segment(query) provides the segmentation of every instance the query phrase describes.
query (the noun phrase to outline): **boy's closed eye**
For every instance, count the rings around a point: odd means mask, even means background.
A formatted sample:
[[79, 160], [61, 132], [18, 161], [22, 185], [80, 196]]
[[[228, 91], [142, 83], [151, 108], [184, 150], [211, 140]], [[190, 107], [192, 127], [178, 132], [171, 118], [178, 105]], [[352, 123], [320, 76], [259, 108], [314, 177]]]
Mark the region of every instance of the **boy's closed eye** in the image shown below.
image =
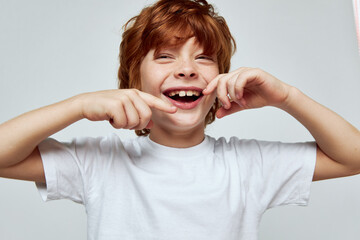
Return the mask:
[[166, 62], [174, 59], [174, 55], [173, 57], [171, 54], [162, 53], [154, 56], [154, 60], [157, 60], [162, 62]]
[[200, 55], [195, 58], [199, 60], [205, 60], [214, 62], [214, 59], [216, 59], [212, 56], [207, 55], [203, 54]]
[[171, 58], [173, 57], [168, 54], [162, 54], [158, 56], [155, 58], [160, 59]]

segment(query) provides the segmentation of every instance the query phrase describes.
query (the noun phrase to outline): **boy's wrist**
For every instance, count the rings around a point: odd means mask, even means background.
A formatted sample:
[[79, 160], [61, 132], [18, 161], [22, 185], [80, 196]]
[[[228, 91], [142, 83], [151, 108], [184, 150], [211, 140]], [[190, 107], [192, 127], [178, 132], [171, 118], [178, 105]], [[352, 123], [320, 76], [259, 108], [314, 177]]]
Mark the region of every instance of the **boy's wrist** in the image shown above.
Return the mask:
[[82, 95], [84, 94], [78, 94], [80, 95], [76, 95], [66, 100], [66, 106], [65, 106], [70, 112], [70, 114], [72, 114], [74, 118], [73, 120], [76, 121], [80, 120], [84, 118], [83, 109], [83, 104]]
[[279, 108], [289, 113], [290, 113], [294, 106], [299, 105], [300, 101], [300, 99], [299, 98], [301, 93], [300, 90], [295, 87], [289, 85], [288, 94], [286, 98], [282, 103], [282, 104], [277, 107]]

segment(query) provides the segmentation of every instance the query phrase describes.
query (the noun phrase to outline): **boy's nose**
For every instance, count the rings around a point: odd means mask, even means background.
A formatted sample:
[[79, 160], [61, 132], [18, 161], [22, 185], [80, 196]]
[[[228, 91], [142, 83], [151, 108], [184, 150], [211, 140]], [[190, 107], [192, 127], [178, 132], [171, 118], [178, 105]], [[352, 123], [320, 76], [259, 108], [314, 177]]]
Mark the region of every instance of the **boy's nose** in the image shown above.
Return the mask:
[[192, 64], [191, 63], [187, 63], [183, 62], [175, 72], [175, 76], [176, 78], [187, 79], [192, 79], [197, 78], [198, 74], [196, 70]]
[[197, 75], [196, 74], [195, 72], [188, 72], [182, 71], [184, 72], [179, 72], [178, 75], [178, 77], [183, 78], [193, 78]]

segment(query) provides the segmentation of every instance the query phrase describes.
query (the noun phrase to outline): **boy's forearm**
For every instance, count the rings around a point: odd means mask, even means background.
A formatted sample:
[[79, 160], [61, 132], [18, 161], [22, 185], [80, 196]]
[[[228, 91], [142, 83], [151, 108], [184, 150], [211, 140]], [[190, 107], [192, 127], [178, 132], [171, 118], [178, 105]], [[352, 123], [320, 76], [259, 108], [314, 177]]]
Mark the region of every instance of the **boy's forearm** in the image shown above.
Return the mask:
[[48, 137], [82, 118], [79, 103], [76, 96], [63, 101], [35, 110], [29, 112], [21, 115], [0, 125], [0, 167], [6, 167], [14, 165], [23, 160], [31, 153], [40, 142]]
[[352, 125], [337, 114], [308, 97], [296, 88], [292, 87], [287, 101], [285, 105], [280, 107], [294, 117], [308, 129], [316, 141], [321, 150], [329, 157], [338, 162], [351, 168], [360, 169], [360, 132]]

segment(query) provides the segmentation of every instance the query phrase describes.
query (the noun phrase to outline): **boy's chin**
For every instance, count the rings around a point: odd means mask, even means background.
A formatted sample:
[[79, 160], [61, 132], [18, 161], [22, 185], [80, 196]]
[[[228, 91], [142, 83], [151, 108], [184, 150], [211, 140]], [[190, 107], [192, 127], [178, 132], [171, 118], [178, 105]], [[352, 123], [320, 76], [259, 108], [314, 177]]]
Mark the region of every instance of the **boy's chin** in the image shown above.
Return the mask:
[[187, 130], [192, 128], [197, 127], [200, 125], [204, 126], [204, 117], [198, 115], [190, 114], [175, 114], [171, 116], [169, 116], [169, 123], [175, 127], [175, 128]]

